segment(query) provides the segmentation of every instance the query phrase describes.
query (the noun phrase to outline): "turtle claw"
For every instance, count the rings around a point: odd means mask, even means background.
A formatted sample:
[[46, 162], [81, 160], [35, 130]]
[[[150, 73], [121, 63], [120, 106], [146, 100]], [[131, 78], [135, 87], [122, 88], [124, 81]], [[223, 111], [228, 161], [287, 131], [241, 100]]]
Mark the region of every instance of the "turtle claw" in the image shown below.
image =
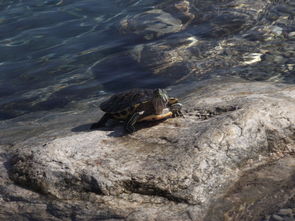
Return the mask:
[[135, 127], [130, 125], [129, 126], [125, 126], [125, 129], [127, 133], [133, 133], [135, 131]]
[[172, 117], [183, 117], [183, 115], [181, 111], [183, 105], [180, 103], [177, 103], [173, 104], [169, 107], [171, 108], [169, 108], [172, 113]]
[[181, 111], [173, 111], [172, 113], [172, 117], [184, 117]]

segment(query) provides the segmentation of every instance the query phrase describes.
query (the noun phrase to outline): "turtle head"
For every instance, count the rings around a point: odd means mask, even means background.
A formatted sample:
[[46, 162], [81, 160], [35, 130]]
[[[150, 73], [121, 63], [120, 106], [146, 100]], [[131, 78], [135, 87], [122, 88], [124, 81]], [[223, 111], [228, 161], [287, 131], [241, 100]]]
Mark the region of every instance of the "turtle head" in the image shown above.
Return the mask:
[[168, 97], [167, 92], [163, 89], [155, 89], [153, 92], [153, 96], [152, 101], [155, 111], [156, 114], [161, 114], [164, 108], [166, 108], [168, 101]]

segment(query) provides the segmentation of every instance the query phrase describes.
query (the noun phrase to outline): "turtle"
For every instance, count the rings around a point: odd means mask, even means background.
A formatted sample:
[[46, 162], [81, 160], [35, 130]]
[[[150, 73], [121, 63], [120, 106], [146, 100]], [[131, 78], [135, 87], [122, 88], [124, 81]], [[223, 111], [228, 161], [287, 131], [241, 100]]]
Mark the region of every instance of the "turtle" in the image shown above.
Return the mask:
[[[135, 123], [143, 121], [151, 121], [164, 119], [168, 117], [172, 117], [183, 116], [182, 111], [181, 113], [182, 104], [178, 102], [178, 99], [173, 97], [169, 97], [167, 93], [164, 89], [156, 88], [158, 89], [134, 89], [116, 94], [112, 96], [107, 100], [101, 103], [100, 107], [105, 113], [99, 121], [91, 125], [91, 130], [98, 129], [96, 128], [104, 127], [106, 123], [109, 119], [115, 119], [120, 120], [125, 122], [124, 127], [127, 132], [131, 133], [135, 131]], [[165, 113], [162, 111], [168, 107], [169, 112]]]

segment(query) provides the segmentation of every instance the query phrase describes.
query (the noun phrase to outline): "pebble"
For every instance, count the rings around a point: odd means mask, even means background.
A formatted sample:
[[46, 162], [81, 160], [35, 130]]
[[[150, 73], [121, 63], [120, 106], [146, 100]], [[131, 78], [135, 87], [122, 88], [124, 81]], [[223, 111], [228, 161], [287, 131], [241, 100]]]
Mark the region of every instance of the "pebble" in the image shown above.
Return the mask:
[[294, 64], [287, 64], [288, 70], [290, 70], [290, 71], [294, 69]]
[[295, 208], [281, 208], [281, 209], [276, 212], [277, 213], [267, 215], [262, 221], [295, 221]]
[[278, 215], [275, 214], [271, 216], [270, 221], [284, 221], [284, 218]]
[[292, 211], [293, 213], [292, 209], [280, 209], [278, 213], [279, 215], [286, 216], [292, 216]]
[[282, 28], [278, 26], [273, 26], [272, 28], [272, 32], [276, 34], [277, 35], [281, 35], [283, 31], [283, 28]]
[[263, 54], [259, 53], [251, 53], [244, 56], [244, 58], [245, 62], [244, 60], [244, 64], [248, 64], [246, 65], [256, 63], [261, 61], [261, 58]]
[[282, 62], [283, 64], [284, 60], [286, 60], [283, 56], [279, 55], [277, 55], [273, 57], [273, 61], [277, 63], [281, 63]]

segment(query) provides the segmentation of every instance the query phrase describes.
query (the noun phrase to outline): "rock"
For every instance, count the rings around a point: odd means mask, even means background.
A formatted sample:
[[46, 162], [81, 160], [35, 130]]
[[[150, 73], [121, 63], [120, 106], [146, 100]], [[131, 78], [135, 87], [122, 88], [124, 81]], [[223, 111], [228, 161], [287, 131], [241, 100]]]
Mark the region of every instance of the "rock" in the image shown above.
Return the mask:
[[284, 221], [295, 221], [295, 218], [291, 217], [284, 217]]
[[276, 215], [275, 214], [271, 216], [270, 221], [284, 221], [284, 218], [280, 217], [282, 216]]
[[[212, 2], [208, 1], [201, 1], [201, 2], [182, 0], [174, 0], [170, 1], [164, 1], [158, 4], [155, 9], [123, 19], [120, 26], [123, 33], [131, 33], [149, 40], [153, 38], [153, 41], [142, 41], [142, 44], [136, 46], [132, 49], [128, 53], [138, 64], [152, 73], [173, 81], [181, 81], [195, 75], [200, 76], [209, 75], [213, 73], [223, 72], [227, 73], [230, 68], [238, 65], [245, 66], [256, 64], [261, 60], [260, 56], [264, 54], [263, 50], [258, 50], [261, 46], [243, 39], [238, 35], [242, 33], [246, 36], [253, 34], [252, 27], [261, 16], [261, 12], [270, 7], [269, 3], [264, 1], [235, 1], [228, 2], [226, 1], [218, 2], [216, 6], [212, 7]], [[272, 32], [269, 30], [263, 30], [259, 27], [257, 31], [262, 39], [259, 44], [265, 39], [265, 32]], [[153, 18], [147, 21], [146, 16]], [[165, 39], [157, 37], [165, 35]], [[249, 29], [249, 33], [245, 30]]]
[[245, 62], [243, 63], [247, 64], [251, 64], [256, 63], [261, 61], [261, 58], [262, 54], [258, 53], [250, 53], [252, 54], [248, 54], [244, 56]]
[[292, 209], [280, 209], [278, 213], [279, 215], [286, 216], [291, 216], [293, 212], [292, 213]]
[[269, 221], [271, 216], [269, 215], [265, 217], [262, 221]]
[[[262, 214], [269, 214], [295, 194], [294, 181], [295, 161], [292, 155], [295, 150], [295, 86], [280, 84], [246, 82], [244, 83], [222, 83], [191, 89], [182, 99], [185, 109], [185, 118], [170, 119], [152, 126], [140, 125], [135, 133], [126, 136], [121, 125], [113, 127], [111, 131], [103, 130], [85, 132], [55, 139], [37, 145], [25, 146], [19, 145], [14, 148], [16, 152], [9, 163], [9, 175], [13, 182], [59, 201], [53, 201], [50, 211], [43, 210], [45, 214], [49, 213], [55, 217], [61, 217], [66, 214], [69, 218], [75, 209], [73, 206], [69, 209], [67, 205], [77, 205], [76, 217], [91, 219], [104, 217], [109, 219], [144, 220], [259, 220]], [[205, 114], [206, 118], [201, 117]]]
[[175, 18], [170, 14], [159, 9], [153, 9], [140, 14], [138, 14], [132, 17], [128, 17], [124, 19], [120, 22], [121, 29], [123, 33], [133, 33], [142, 36], [148, 40], [159, 37], [165, 34], [176, 32], [180, 31], [182, 27], [182, 23], [179, 19]]
[[278, 26], [273, 26], [271, 29], [272, 32], [277, 35], [281, 35], [283, 32], [283, 28], [282, 28]]
[[131, 33], [141, 37], [146, 40], [156, 39], [161, 36], [169, 34], [178, 32], [185, 29], [192, 21], [195, 17], [194, 13], [191, 12], [192, 8], [189, 1], [185, 0], [177, 0], [172, 2], [170, 1], [157, 4], [154, 9], [148, 10], [142, 13], [137, 14], [132, 16], [128, 16], [120, 21], [120, 29], [123, 34], [129, 34]]
[[[155, 6], [155, 8], [136, 15], [127, 17], [121, 20], [120, 28], [122, 32], [140, 39], [140, 43], [126, 52], [126, 57], [133, 59], [142, 68], [160, 79], [164, 78], [166, 82], [173, 83], [196, 78], [204, 78], [228, 75], [241, 77], [248, 80], [264, 80], [280, 82], [294, 82], [293, 69], [285, 65], [294, 63], [293, 57], [294, 47], [292, 40], [294, 36], [292, 20], [282, 13], [278, 13], [276, 7], [281, 7], [283, 3], [259, 0], [254, 2], [249, 0], [219, 1], [203, 1], [173, 0], [171, 1], [163, 1]], [[149, 21], [145, 18], [153, 17]], [[287, 8], [292, 7], [285, 3]], [[262, 19], [261, 24], [256, 22]]]

